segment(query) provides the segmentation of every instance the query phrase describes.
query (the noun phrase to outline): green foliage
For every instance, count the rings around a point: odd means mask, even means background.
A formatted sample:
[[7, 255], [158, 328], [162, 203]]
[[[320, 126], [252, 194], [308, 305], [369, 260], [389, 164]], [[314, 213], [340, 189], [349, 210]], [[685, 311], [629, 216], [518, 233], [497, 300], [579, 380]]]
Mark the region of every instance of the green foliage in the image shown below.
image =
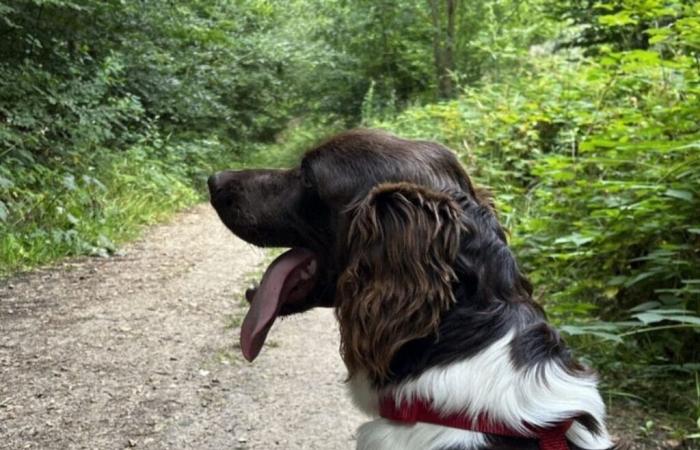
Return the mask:
[[296, 166], [302, 158], [304, 152], [312, 148], [324, 139], [344, 129], [342, 123], [318, 123], [310, 121], [304, 122], [296, 122], [292, 121], [287, 129], [278, 135], [277, 143], [251, 143], [240, 161], [242, 167], [288, 168]]
[[[301, 67], [312, 68], [314, 76], [300, 80], [307, 98], [316, 113], [329, 114], [353, 123], [368, 118], [368, 108], [373, 118], [387, 116], [412, 104], [435, 101], [438, 96], [439, 70], [435, 62], [436, 28], [432, 21], [430, 1], [420, 0], [349, 1], [345, 0], [310, 0], [293, 2], [293, 13], [308, 29], [302, 37], [315, 54]], [[527, 62], [528, 46], [543, 42], [554, 33], [559, 25], [545, 18], [546, 6], [544, 1], [495, 0], [488, 2], [456, 2], [452, 65], [447, 68], [456, 85], [474, 84], [485, 77], [504, 76]], [[289, 35], [300, 39], [298, 31], [291, 29]]]
[[274, 34], [282, 11], [261, 0], [232, 3], [200, 0], [181, 4], [153, 2], [107, 2], [92, 0], [24, 0], [0, 3], [0, 138], [0, 272], [4, 273], [68, 254], [103, 253], [114, 249], [113, 241], [132, 235], [136, 226], [199, 199], [196, 186], [202, 186], [202, 172], [211, 172], [215, 166], [230, 165], [241, 156], [229, 150], [242, 148], [238, 143], [248, 140], [271, 140], [286, 124], [294, 102], [286, 85], [286, 64], [298, 57]]
[[70, 166], [50, 167], [44, 165], [0, 167], [0, 196], [5, 214], [0, 216], [0, 274], [29, 267], [67, 255], [106, 255], [115, 251], [118, 243], [135, 235], [143, 224], [153, 223], [176, 210], [200, 200], [206, 174], [224, 166], [227, 159], [220, 143], [214, 140], [175, 143], [155, 139], [136, 144], [119, 152], [95, 152], [93, 157]]
[[600, 45], [612, 46], [617, 50], [647, 49], [650, 45], [648, 31], [652, 29], [661, 29], [669, 23], [668, 19], [692, 2], [673, 0], [611, 0], [591, 1], [563, 0], [550, 0], [548, 6], [551, 15], [572, 25], [573, 33], [563, 38], [559, 45], [566, 47], [585, 47], [588, 54], [597, 54]]
[[[647, 32], [652, 48], [618, 51], [602, 45], [596, 58], [576, 58], [576, 54], [538, 58], [533, 65], [505, 82], [465, 89], [459, 100], [409, 109], [393, 119], [374, 123], [404, 135], [437, 139], [456, 149], [476, 180], [495, 191], [502, 219], [513, 232], [512, 242], [524, 268], [537, 286], [537, 295], [552, 316], [598, 364], [621, 388], [654, 390], [654, 381], [676, 374], [677, 389], [669, 389], [662, 395], [677, 408], [699, 414], [696, 396], [686, 394], [693, 388], [693, 371], [700, 367], [700, 204], [700, 76], [697, 61], [700, 12], [697, 5], [685, 6], [678, 2], [666, 9], [647, 10], [648, 2], [621, 2], [617, 11], [598, 17], [606, 27], [627, 26], [611, 16], [659, 14], [669, 26], [650, 27]], [[633, 370], [641, 371], [643, 378], [624, 376]]]

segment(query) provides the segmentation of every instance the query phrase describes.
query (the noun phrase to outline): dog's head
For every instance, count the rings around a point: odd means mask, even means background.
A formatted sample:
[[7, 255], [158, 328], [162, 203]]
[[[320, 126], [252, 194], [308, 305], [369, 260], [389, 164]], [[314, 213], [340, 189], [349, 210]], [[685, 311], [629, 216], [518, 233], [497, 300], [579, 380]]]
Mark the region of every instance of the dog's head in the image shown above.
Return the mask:
[[491, 211], [488, 199], [475, 190], [466, 173], [451, 150], [433, 142], [406, 140], [379, 131], [355, 130], [338, 135], [306, 153], [298, 167], [286, 170], [250, 170], [221, 172], [209, 179], [211, 201], [222, 220], [233, 233], [256, 246], [292, 248], [270, 264], [258, 288], [247, 293], [251, 306], [242, 327], [241, 342], [244, 354], [249, 361], [256, 357], [276, 316], [301, 312], [317, 306], [335, 306], [340, 322], [344, 358], [351, 374], [358, 369], [366, 370], [380, 379], [387, 375], [391, 358], [403, 344], [436, 331], [440, 317], [454, 303], [454, 287], [457, 282], [475, 282], [467, 289], [477, 289], [476, 281], [482, 268], [475, 267], [462, 243], [485, 227], [488, 240], [506, 241], [495, 219], [473, 221], [467, 210]]

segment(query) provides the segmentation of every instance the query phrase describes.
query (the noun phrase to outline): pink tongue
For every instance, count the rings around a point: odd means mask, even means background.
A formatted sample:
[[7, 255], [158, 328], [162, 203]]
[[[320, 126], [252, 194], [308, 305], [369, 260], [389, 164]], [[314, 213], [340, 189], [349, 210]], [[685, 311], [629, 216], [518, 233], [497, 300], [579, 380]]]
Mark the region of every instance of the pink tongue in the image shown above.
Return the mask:
[[305, 281], [300, 278], [301, 271], [309, 264], [314, 257], [313, 253], [303, 248], [294, 248], [281, 255], [268, 267], [252, 300], [250, 308], [243, 322], [241, 329], [240, 342], [243, 355], [249, 361], [253, 361], [259, 354], [267, 335], [283, 304], [288, 300], [295, 300], [296, 295], [289, 296], [293, 289]]

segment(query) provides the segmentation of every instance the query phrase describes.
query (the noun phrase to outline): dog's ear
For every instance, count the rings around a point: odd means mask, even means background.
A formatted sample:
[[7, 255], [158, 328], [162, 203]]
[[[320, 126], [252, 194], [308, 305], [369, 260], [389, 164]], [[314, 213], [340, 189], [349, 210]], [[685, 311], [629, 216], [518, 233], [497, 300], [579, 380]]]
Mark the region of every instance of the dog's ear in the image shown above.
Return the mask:
[[378, 185], [363, 199], [347, 211], [351, 218], [346, 245], [348, 262], [338, 281], [336, 313], [341, 327], [341, 352], [351, 377], [361, 369], [376, 381], [386, 380], [390, 375], [390, 364], [394, 355], [405, 343], [437, 331], [441, 315], [454, 303], [452, 285], [456, 278], [453, 266], [458, 253], [461, 233], [460, 207], [449, 195], [407, 183]]

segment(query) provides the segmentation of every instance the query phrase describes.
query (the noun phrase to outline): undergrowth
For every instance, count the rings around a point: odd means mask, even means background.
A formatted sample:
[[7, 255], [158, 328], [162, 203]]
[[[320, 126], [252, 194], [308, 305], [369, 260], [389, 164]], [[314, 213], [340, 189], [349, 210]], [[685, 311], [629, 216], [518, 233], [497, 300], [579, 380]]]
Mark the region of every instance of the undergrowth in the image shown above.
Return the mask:
[[409, 137], [437, 139], [455, 149], [477, 184], [486, 185], [494, 192], [502, 222], [511, 230], [512, 245], [525, 271], [535, 284], [537, 297], [583, 358], [603, 372], [605, 393], [611, 398], [633, 402], [675, 415], [678, 436], [697, 437], [700, 402], [698, 375], [700, 368], [700, 141], [697, 72], [693, 61], [681, 56], [663, 61], [655, 50], [630, 52], [607, 51], [601, 60], [555, 57], [538, 59], [531, 68], [512, 80], [468, 88], [458, 100], [416, 107], [386, 118], [370, 118], [369, 123]]
[[0, 276], [50, 262], [62, 257], [78, 255], [108, 255], [116, 250], [119, 243], [136, 236], [145, 225], [159, 221], [176, 211], [206, 198], [206, 177], [217, 169], [232, 165], [235, 156], [216, 140], [201, 140], [189, 142], [172, 142], [153, 140], [138, 144], [119, 152], [95, 152], [91, 159], [86, 155], [68, 165], [65, 161], [33, 161], [27, 165], [15, 160], [0, 168], [0, 242]]

